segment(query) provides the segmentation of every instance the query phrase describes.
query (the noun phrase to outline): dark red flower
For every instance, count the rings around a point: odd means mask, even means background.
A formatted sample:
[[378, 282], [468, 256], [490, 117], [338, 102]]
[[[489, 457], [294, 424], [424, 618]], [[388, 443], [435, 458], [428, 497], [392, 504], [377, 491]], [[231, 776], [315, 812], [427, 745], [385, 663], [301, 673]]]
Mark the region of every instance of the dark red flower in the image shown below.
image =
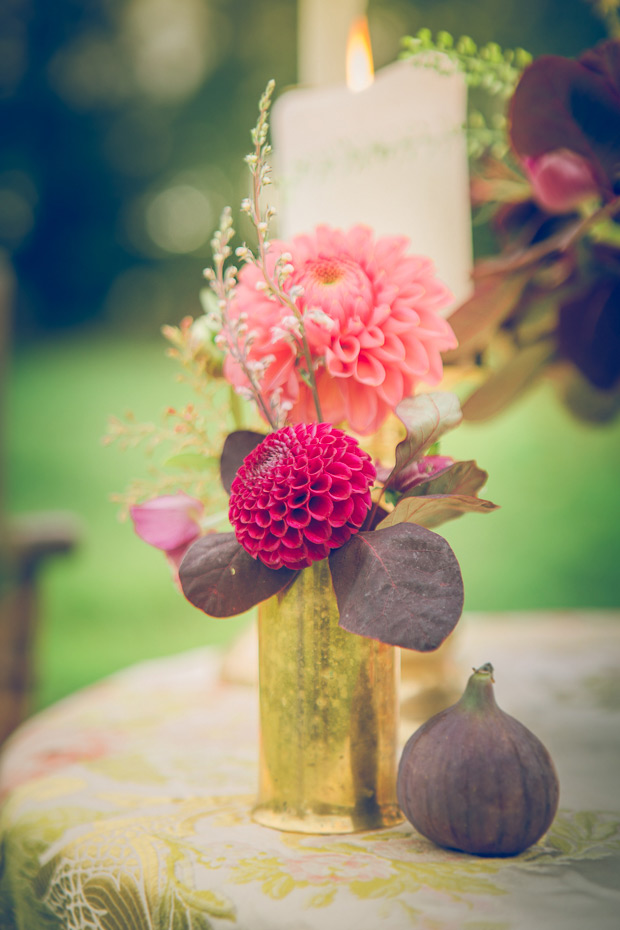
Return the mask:
[[589, 174], [588, 185], [595, 181], [604, 200], [612, 199], [618, 178], [618, 154], [620, 146], [620, 39], [610, 39], [587, 51], [577, 60], [551, 55], [541, 56], [524, 70], [511, 100], [509, 111], [510, 138], [514, 149], [521, 160], [528, 157], [536, 159], [548, 153], [568, 150], [584, 160], [580, 170]]
[[249, 554], [271, 568], [301, 569], [328, 556], [331, 549], [342, 547], [360, 528], [371, 505], [370, 488], [377, 474], [368, 454], [360, 448], [356, 440], [327, 423], [302, 424], [281, 429], [269, 435], [244, 460], [231, 486], [229, 517], [238, 541]]
[[527, 157], [523, 159], [523, 166], [531, 184], [535, 200], [546, 210], [551, 213], [567, 213], [575, 210], [583, 200], [597, 195], [598, 187], [593, 170], [589, 162], [580, 155], [567, 149], [559, 149], [542, 154], [537, 157]]

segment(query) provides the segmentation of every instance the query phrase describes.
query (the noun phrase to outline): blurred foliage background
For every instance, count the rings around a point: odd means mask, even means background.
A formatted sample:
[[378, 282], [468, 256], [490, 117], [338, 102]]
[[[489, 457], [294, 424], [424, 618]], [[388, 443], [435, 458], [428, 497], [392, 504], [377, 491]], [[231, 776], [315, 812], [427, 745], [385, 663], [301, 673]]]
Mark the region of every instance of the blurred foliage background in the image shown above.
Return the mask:
[[[11, 362], [5, 377], [5, 507], [14, 512], [50, 508], [76, 511], [84, 529], [75, 555], [49, 563], [42, 580], [42, 621], [37, 639], [40, 705], [136, 659], [230, 638], [245, 621], [211, 621], [188, 606], [170, 583], [163, 557], [138, 541], [128, 524], [120, 524], [108, 496], [147, 468], [143, 455], [102, 448], [107, 416], [131, 408], [139, 418], [155, 419], [166, 405], [186, 401], [158, 327], [201, 312], [198, 299], [212, 231], [224, 204], [237, 205], [246, 192], [245, 155], [260, 93], [271, 76], [280, 90], [296, 82], [296, 3], [286, 0], [5, 0], [0, 11], [0, 249], [15, 284]], [[619, 605], [616, 566], [619, 539], [617, 521], [618, 428], [578, 426], [556, 402], [551, 385], [542, 385], [500, 418], [484, 425], [462, 427], [445, 443], [445, 453], [476, 460], [491, 473], [486, 495], [503, 506], [493, 517], [470, 516], [447, 526], [445, 533], [462, 563], [469, 610]], [[591, 4], [578, 0], [370, 0], [369, 17], [376, 67], [397, 57], [400, 38], [424, 26], [532, 52], [574, 56], [606, 36], [604, 25]]]

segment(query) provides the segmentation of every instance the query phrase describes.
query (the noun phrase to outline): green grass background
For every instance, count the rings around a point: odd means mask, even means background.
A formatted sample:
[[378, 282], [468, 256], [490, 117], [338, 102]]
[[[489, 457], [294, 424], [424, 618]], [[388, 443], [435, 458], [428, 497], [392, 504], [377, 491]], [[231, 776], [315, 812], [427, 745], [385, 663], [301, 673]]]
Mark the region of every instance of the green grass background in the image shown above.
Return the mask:
[[[164, 340], [143, 341], [135, 335], [123, 339], [96, 331], [15, 350], [8, 378], [8, 502], [12, 512], [64, 509], [77, 513], [82, 524], [82, 540], [74, 554], [49, 560], [41, 576], [41, 615], [36, 648], [38, 675], [37, 706], [42, 706], [116, 669], [145, 658], [169, 654], [206, 643], [227, 642], [248, 619], [211, 620], [187, 604], [171, 582], [163, 556], [137, 539], [129, 523], [120, 523], [109, 493], [123, 489], [132, 477], [146, 474], [147, 461], [140, 451], [125, 452], [100, 444], [108, 416], [132, 409], [138, 419], [155, 420], [166, 406], [192, 399], [175, 380], [176, 365], [165, 357]], [[480, 611], [539, 608], [608, 607], [620, 605], [617, 563], [620, 550], [618, 475], [620, 471], [620, 422], [608, 428], [579, 425], [558, 403], [551, 384], [542, 384], [499, 418], [483, 425], [464, 425], [444, 438], [441, 452], [463, 459], [475, 458], [491, 475], [483, 494], [502, 506], [500, 511], [486, 515], [468, 515], [441, 528], [461, 562], [466, 591], [466, 609]]]

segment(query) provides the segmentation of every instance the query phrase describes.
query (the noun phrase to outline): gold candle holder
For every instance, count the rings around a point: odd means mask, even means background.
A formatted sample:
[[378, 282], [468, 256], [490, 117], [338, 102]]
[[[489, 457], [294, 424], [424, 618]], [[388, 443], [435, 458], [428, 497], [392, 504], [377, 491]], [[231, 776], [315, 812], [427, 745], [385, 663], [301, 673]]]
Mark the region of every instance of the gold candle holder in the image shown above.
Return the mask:
[[322, 560], [303, 570], [288, 591], [259, 605], [260, 770], [259, 791], [253, 817], [258, 823], [285, 831], [320, 834], [353, 832], [392, 826], [403, 819], [396, 800], [396, 759], [398, 720], [398, 656], [395, 648], [343, 631], [338, 625], [338, 611], [327, 560]]

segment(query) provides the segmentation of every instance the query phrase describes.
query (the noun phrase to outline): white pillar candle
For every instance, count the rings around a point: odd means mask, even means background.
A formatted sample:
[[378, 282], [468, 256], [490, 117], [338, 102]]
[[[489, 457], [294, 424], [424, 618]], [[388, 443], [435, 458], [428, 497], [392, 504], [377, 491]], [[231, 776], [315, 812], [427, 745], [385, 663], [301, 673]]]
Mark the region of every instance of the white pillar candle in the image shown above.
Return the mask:
[[275, 176], [278, 183], [278, 234], [282, 238], [309, 231], [321, 223], [345, 229], [356, 223], [369, 224], [377, 235], [404, 234], [411, 240], [411, 252], [432, 257], [441, 278], [453, 290], [456, 306], [470, 294], [472, 257], [469, 187], [464, 127], [466, 116], [466, 85], [460, 72], [442, 73], [434, 68], [402, 60], [380, 70], [369, 88], [355, 93], [344, 86], [295, 89], [285, 93], [275, 102], [272, 117]]
[[365, 13], [366, 0], [298, 0], [298, 79], [301, 84], [317, 86], [332, 84], [343, 84], [345, 80], [345, 61], [347, 42], [350, 28], [353, 22]]

